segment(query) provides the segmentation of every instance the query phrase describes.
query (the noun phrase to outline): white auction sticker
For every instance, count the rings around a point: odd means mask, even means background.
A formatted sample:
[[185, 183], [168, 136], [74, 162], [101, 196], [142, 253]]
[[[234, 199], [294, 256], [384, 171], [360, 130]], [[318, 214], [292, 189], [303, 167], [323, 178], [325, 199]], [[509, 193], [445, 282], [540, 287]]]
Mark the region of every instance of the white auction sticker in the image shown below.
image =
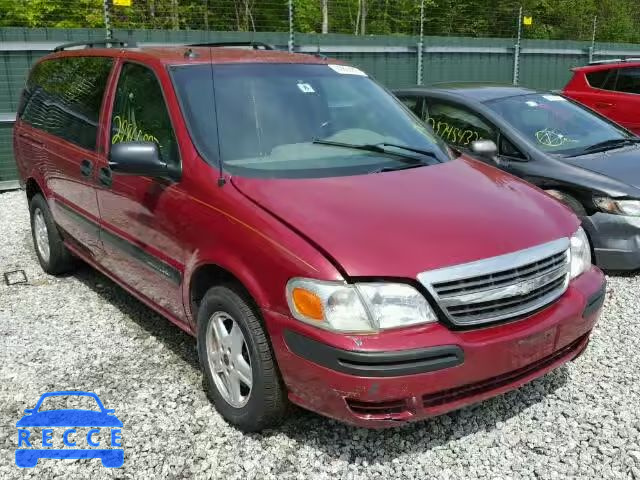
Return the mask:
[[557, 95], [543, 95], [543, 99], [544, 98], [549, 101], [566, 101], [566, 99], [561, 96]]
[[329, 64], [329, 68], [340, 74], [346, 75], [350, 75], [367, 76], [364, 72], [354, 67], [345, 65]]
[[304, 93], [315, 93], [315, 91], [311, 85], [307, 83], [302, 83], [302, 82], [297, 84], [298, 88]]

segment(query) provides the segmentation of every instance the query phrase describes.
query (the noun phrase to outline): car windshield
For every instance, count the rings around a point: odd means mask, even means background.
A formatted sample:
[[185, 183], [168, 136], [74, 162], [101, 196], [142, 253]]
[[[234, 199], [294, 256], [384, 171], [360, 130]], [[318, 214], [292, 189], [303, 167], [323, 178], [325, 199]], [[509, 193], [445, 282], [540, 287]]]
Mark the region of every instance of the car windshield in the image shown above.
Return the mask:
[[487, 106], [496, 112], [511, 125], [544, 152], [566, 156], [573, 156], [587, 153], [595, 146], [609, 144], [613, 147], [618, 140], [622, 141], [630, 137], [626, 131], [561, 96], [552, 94], [533, 94], [503, 98], [487, 102]]
[[[210, 163], [217, 166], [220, 159], [225, 170], [233, 174], [250, 177], [291, 178], [330, 177], [378, 172], [447, 161], [450, 155], [443, 143], [397, 100], [383, 88], [355, 68], [337, 65], [299, 64], [254, 64], [200, 65], [173, 67], [172, 76], [192, 138], [200, 153]], [[349, 146], [369, 146], [366, 151]]]

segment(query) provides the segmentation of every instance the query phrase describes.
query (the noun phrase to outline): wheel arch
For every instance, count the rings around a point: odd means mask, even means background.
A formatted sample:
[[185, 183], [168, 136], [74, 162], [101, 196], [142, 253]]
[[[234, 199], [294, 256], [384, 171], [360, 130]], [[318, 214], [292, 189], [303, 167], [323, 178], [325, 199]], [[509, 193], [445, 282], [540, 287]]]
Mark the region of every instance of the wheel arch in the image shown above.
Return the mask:
[[33, 177], [29, 177], [25, 183], [25, 191], [28, 202], [38, 193], [42, 195], [46, 201], [46, 197], [43, 190], [38, 183]]
[[203, 297], [210, 288], [217, 285], [227, 284], [231, 284], [238, 288], [245, 296], [257, 312], [259, 312], [259, 306], [265, 302], [264, 296], [262, 291], [258, 286], [256, 282], [251, 280], [249, 275], [245, 274], [238, 274], [236, 270], [212, 261], [205, 261], [195, 267], [188, 277], [188, 281], [185, 286], [187, 307], [191, 315], [194, 324], [197, 323], [197, 312]]
[[[541, 187], [546, 193], [561, 203], [576, 215], [580, 219], [593, 213], [592, 203], [585, 192], [581, 189], [563, 185], [548, 185], [550, 186]], [[576, 203], [575, 208], [572, 205], [574, 201]]]

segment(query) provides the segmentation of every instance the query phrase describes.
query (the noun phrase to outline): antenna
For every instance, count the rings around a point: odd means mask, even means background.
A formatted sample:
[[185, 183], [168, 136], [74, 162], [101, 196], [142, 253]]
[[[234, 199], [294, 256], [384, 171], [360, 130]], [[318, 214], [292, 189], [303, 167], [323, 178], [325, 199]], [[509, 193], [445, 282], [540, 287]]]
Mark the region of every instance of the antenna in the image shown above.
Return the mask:
[[215, 84], [213, 62], [213, 47], [209, 45], [209, 63], [211, 79], [212, 95], [212, 101], [213, 105], [212, 112], [214, 123], [216, 130], [216, 137], [218, 140], [218, 151], [219, 173], [217, 184], [219, 187], [223, 187], [226, 183], [223, 173], [223, 167], [221, 154], [220, 147], [220, 139], [218, 122], [217, 111], [217, 102], [215, 96], [216, 92], [215, 88]]

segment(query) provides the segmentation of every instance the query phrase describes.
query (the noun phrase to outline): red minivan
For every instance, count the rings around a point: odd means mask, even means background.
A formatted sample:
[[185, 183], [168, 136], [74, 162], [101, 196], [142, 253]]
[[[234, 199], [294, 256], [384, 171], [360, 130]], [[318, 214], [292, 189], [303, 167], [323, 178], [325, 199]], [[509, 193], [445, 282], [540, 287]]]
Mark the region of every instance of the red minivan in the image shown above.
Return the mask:
[[568, 97], [580, 102], [640, 136], [640, 59], [636, 59], [601, 61], [593, 63], [587, 66], [574, 68], [572, 78], [566, 86], [563, 92]]
[[167, 48], [60, 48], [35, 64], [22, 95], [14, 135], [16, 159], [29, 201], [35, 250], [43, 269], [52, 275], [68, 271], [79, 257], [196, 338], [207, 392], [222, 417], [245, 432], [278, 425], [292, 403], [348, 423], [381, 428], [435, 415], [511, 390], [578, 356], [585, 348], [606, 294], [603, 274], [591, 265], [589, 245], [576, 217], [564, 206], [531, 185], [450, 149], [389, 93], [357, 68], [315, 56], [268, 50], [187, 46]]

